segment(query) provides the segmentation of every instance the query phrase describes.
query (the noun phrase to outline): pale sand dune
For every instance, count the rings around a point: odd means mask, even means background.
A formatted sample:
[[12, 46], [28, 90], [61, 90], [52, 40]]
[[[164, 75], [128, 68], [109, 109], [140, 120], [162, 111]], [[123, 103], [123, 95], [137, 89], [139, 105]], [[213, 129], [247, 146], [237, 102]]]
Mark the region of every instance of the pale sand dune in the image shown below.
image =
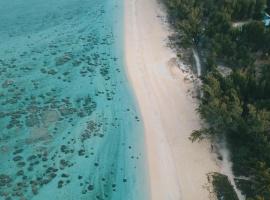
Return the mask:
[[169, 34], [168, 29], [160, 16], [164, 16], [156, 0], [125, 0], [125, 43], [127, 72], [135, 92], [144, 123], [150, 179], [151, 196], [153, 200], [209, 200], [209, 192], [203, 187], [207, 182], [207, 173], [215, 171], [220, 171], [217, 165], [213, 154], [210, 153], [210, 146], [207, 142], [199, 143], [191, 143], [188, 138], [193, 130], [200, 127], [200, 121], [198, 116], [195, 111], [196, 103], [194, 99], [187, 95], [188, 89], [192, 88], [191, 83], [184, 82], [184, 74], [177, 68], [173, 66], [171, 60], [175, 55], [172, 50], [166, 47], [166, 40]]

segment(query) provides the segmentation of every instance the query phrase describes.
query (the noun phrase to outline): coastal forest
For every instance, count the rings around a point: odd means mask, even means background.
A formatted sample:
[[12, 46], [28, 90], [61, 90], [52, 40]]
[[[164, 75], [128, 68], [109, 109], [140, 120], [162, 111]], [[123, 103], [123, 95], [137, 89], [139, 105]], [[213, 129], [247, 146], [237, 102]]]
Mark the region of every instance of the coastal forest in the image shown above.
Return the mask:
[[[199, 53], [203, 67], [202, 83], [201, 89], [204, 95], [200, 99], [198, 111], [207, 124], [203, 129], [194, 131], [192, 135], [192, 140], [198, 140], [209, 138], [221, 141], [225, 141], [230, 152], [230, 157], [233, 164], [233, 171], [236, 178], [237, 186], [249, 200], [270, 200], [270, 56], [270, 28], [268, 23], [270, 10], [270, 0], [163, 0], [166, 5], [169, 15], [169, 19], [176, 32], [177, 44], [185, 48], [195, 48]], [[220, 66], [230, 72], [225, 74], [220, 70]]]

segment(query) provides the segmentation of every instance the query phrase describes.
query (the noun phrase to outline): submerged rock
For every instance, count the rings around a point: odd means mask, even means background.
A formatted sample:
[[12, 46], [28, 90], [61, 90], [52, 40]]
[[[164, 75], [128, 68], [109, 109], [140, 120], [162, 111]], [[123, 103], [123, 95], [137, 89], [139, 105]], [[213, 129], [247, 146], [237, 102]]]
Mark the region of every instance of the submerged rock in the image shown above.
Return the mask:
[[87, 189], [90, 191], [94, 190], [94, 185], [90, 184]]
[[12, 180], [11, 177], [5, 174], [0, 174], [0, 188], [2, 186], [6, 186], [10, 183], [11, 183]]
[[7, 80], [3, 82], [2, 85], [3, 88], [6, 88], [14, 83], [14, 81], [12, 80]]
[[24, 158], [21, 156], [15, 156], [13, 159], [13, 161], [16, 161], [14, 162], [22, 160]]
[[65, 53], [64, 55], [55, 59], [56, 65], [59, 66], [64, 64], [72, 59], [73, 55], [70, 53]]

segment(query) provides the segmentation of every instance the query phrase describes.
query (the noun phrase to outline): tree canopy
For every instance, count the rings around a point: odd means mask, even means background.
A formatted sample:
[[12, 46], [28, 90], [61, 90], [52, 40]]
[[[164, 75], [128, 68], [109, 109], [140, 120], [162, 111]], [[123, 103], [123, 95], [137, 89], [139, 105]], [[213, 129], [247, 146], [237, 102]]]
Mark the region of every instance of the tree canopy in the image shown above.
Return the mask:
[[[270, 0], [168, 0], [164, 0], [170, 15], [170, 20], [181, 37], [181, 45], [189, 47], [198, 48], [205, 55], [203, 82], [202, 90], [204, 95], [200, 100], [200, 105], [198, 110], [201, 116], [207, 123], [208, 127], [201, 130], [194, 131], [191, 138], [194, 140], [209, 137], [215, 137], [226, 138], [230, 150], [233, 163], [233, 170], [235, 175], [249, 177], [245, 188], [241, 188], [247, 196], [249, 200], [270, 199], [270, 60], [269, 56], [270, 52], [270, 30], [262, 23], [263, 13], [270, 11]], [[216, 67], [221, 63], [231, 68], [233, 72], [228, 76], [222, 76]], [[243, 24], [240, 26], [233, 26], [239, 22]]]

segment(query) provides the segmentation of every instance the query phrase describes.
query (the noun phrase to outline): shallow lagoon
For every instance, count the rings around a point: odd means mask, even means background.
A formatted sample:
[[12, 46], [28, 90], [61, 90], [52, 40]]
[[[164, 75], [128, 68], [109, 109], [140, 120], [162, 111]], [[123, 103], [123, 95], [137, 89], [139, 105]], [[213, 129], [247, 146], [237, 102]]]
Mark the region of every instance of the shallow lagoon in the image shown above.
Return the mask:
[[48, 199], [87, 199], [140, 200], [147, 199], [147, 181], [145, 167], [144, 144], [142, 126], [125, 74], [123, 65], [122, 24], [122, 0], [18, 0], [0, 0], [0, 136], [0, 199], [35, 199], [39, 200]]

